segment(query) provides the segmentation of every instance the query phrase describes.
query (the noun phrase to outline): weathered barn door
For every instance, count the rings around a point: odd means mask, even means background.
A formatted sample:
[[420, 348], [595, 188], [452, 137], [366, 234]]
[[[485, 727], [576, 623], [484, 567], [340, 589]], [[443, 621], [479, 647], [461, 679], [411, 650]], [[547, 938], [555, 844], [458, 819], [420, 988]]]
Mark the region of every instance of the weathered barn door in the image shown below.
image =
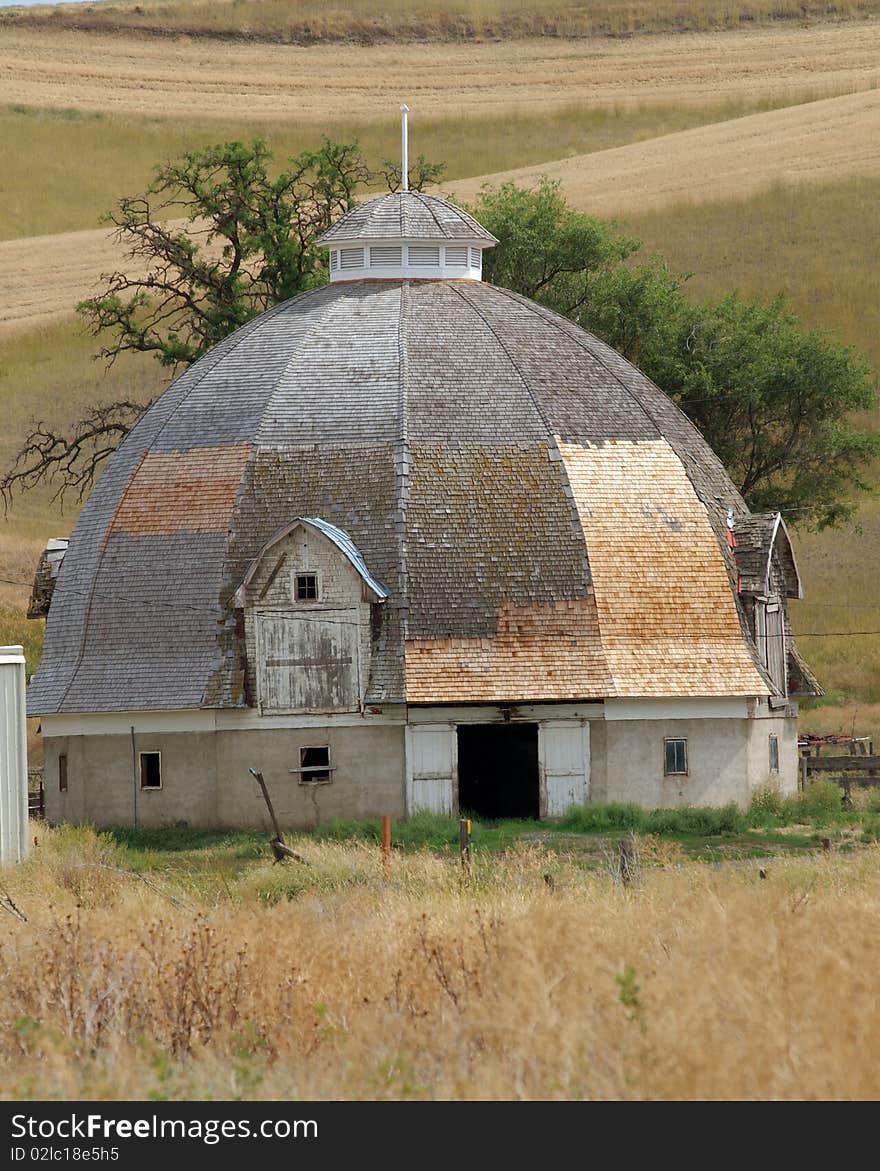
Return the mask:
[[539, 756], [542, 777], [541, 814], [546, 817], [560, 817], [572, 806], [585, 803], [589, 796], [590, 756], [589, 725], [586, 721], [547, 721], [539, 725]]
[[310, 613], [294, 612], [259, 612], [257, 618], [257, 639], [259, 694], [261, 708], [282, 711], [327, 712], [357, 710], [359, 706], [359, 678], [358, 655], [359, 633], [357, 611], [323, 610]]
[[413, 726], [407, 728], [407, 810], [409, 814], [424, 811], [450, 816], [454, 812], [457, 757], [457, 738], [454, 725], [435, 725]]
[[771, 596], [766, 599], [757, 599], [755, 605], [755, 620], [756, 640], [760, 657], [774, 683], [783, 694], [787, 694], [787, 656], [784, 623], [784, 612], [777, 596]]

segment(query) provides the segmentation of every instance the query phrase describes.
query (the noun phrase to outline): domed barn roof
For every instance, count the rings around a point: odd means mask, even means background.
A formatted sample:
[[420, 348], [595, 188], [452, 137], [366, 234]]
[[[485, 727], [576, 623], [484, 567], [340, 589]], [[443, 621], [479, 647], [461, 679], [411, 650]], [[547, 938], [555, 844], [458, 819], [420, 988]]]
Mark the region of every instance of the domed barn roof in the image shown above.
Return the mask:
[[[29, 692], [32, 713], [146, 710], [241, 706], [243, 648], [235, 598], [260, 552], [297, 517], [334, 528], [335, 539], [387, 593], [373, 628], [366, 702], [499, 702], [640, 696], [766, 695], [770, 689], [746, 632], [724, 521], [729, 508], [744, 519], [748, 511], [714, 453], [671, 400], [617, 353], [570, 322], [509, 291], [474, 280], [364, 280], [336, 282], [275, 307], [232, 335], [182, 374], [144, 415], [117, 451], [82, 512], [62, 567], [49, 615], [43, 660]], [[377, 199], [358, 231], [372, 230], [397, 197]], [[438, 224], [436, 201], [410, 193], [403, 202], [425, 204]]]

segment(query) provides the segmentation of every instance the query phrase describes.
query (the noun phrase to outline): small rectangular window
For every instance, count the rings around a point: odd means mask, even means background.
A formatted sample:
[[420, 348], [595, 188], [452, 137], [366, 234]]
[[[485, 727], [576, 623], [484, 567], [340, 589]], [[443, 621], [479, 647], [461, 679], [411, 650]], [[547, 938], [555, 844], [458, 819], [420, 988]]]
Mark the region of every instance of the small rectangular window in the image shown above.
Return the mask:
[[140, 753], [140, 786], [142, 790], [161, 788], [161, 753], [157, 751], [146, 751]]
[[481, 261], [482, 253], [480, 249], [474, 248], [470, 248], [471, 266], [478, 269], [481, 267]]
[[776, 735], [769, 735], [769, 767], [771, 772], [779, 773], [779, 750], [778, 739]]
[[445, 262], [447, 267], [468, 267], [468, 248], [465, 246], [448, 246], [445, 250]]
[[428, 246], [410, 246], [408, 249], [408, 261], [410, 266], [424, 266], [439, 267], [440, 263], [440, 248]]
[[317, 574], [313, 573], [304, 573], [295, 575], [295, 592], [296, 600], [301, 601], [308, 601], [317, 600], [318, 596], [318, 589]]
[[333, 249], [330, 253], [330, 267], [331, 271], [335, 271], [338, 267], [338, 250]]
[[58, 760], [59, 792], [65, 792], [68, 790], [68, 759], [67, 754], [60, 754]]
[[370, 267], [400, 267], [402, 258], [402, 249], [398, 246], [381, 246], [370, 248]]
[[687, 758], [687, 740], [683, 738], [667, 738], [664, 742], [664, 774], [669, 775], [686, 775], [688, 771]]
[[300, 758], [299, 779], [301, 784], [329, 783], [331, 781], [330, 750], [328, 744], [319, 746], [305, 746], [300, 748]]

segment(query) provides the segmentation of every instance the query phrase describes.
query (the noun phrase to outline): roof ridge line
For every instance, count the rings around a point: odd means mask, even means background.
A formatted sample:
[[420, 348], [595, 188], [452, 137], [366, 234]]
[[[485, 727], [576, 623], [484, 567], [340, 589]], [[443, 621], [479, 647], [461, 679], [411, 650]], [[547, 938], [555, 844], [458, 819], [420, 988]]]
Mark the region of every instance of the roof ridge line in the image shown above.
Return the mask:
[[441, 223], [436, 214], [433, 207], [428, 203], [423, 192], [419, 191], [413, 191], [407, 193], [418, 199], [421, 205], [426, 208], [435, 223], [440, 230], [444, 239], [455, 238], [450, 236], [446, 229], [445, 225]]

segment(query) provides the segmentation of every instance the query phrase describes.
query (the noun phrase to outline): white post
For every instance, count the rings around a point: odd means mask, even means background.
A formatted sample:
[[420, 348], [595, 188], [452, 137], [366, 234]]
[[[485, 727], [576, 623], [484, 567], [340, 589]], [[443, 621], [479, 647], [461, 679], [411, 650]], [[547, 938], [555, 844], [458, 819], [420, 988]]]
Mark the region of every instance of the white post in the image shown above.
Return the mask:
[[405, 103], [400, 106], [401, 112], [401, 134], [402, 166], [401, 171], [402, 191], [406, 192], [409, 190], [408, 177], [408, 116], [409, 108]]
[[26, 688], [25, 659], [22, 646], [0, 646], [0, 863], [21, 862], [27, 855], [29, 846], [27, 748], [25, 692]]

